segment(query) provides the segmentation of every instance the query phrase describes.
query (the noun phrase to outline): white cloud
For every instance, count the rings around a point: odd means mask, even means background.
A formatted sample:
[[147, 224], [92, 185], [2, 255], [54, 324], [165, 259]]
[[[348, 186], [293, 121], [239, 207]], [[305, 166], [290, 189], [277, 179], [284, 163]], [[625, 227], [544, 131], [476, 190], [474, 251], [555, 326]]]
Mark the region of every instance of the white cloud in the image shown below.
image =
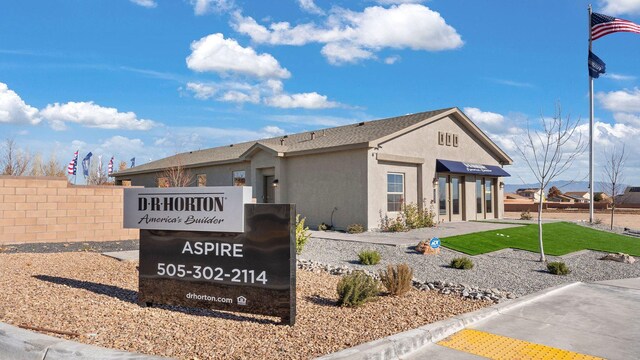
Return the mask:
[[329, 127], [334, 127], [356, 123], [359, 119], [362, 120], [369, 119], [369, 116], [361, 116], [357, 118], [348, 118], [329, 116], [305, 115], [274, 115], [268, 117], [270, 120], [282, 123], [300, 125], [307, 125]]
[[491, 112], [484, 112], [477, 108], [471, 107], [465, 107], [463, 110], [466, 115], [470, 118], [478, 125], [483, 124], [490, 125], [494, 126], [502, 124], [504, 120], [504, 116], [500, 114]]
[[219, 13], [229, 11], [235, 8], [235, 4], [234, 0], [192, 0], [190, 1], [194, 8], [194, 13], [197, 15], [204, 15], [211, 12], [217, 12]]
[[397, 55], [393, 55], [395, 56], [390, 56], [384, 59], [385, 64], [391, 65], [394, 64], [401, 59], [401, 57]]
[[297, 0], [299, 5], [301, 9], [309, 13], [319, 15], [323, 15], [326, 13], [314, 3], [314, 0]]
[[601, 12], [608, 15], [633, 14], [640, 14], [640, 2], [637, 0], [602, 0], [598, 2], [602, 8]]
[[154, 1], [156, 0], [130, 0], [131, 2], [144, 7], [149, 8], [155, 8], [157, 5], [158, 4]]
[[43, 118], [47, 119], [54, 130], [64, 130], [68, 122], [76, 123], [88, 127], [107, 129], [147, 130], [157, 125], [156, 123], [150, 120], [142, 119], [138, 119], [135, 113], [131, 112], [120, 112], [115, 108], [104, 107], [97, 105], [92, 102], [70, 102], [63, 104], [56, 103], [50, 104], [40, 112]]
[[285, 94], [276, 95], [265, 99], [265, 103], [270, 106], [280, 108], [294, 108], [317, 109], [335, 108], [340, 105], [338, 103], [327, 100], [327, 96], [321, 95], [315, 92], [309, 93]]
[[106, 156], [110, 156], [116, 154], [130, 154], [133, 156], [136, 154], [142, 154], [144, 147], [144, 142], [140, 139], [137, 138], [133, 139], [122, 136], [116, 135], [102, 142], [94, 151], [96, 155], [101, 154]]
[[[333, 64], [357, 61], [374, 57], [373, 53], [385, 48], [437, 51], [454, 49], [463, 45], [463, 41], [454, 28], [447, 24], [440, 14], [421, 4], [402, 4], [386, 8], [378, 6], [367, 7], [361, 13], [336, 7], [332, 9], [330, 14], [321, 26], [311, 23], [300, 24], [293, 27], [287, 22], [271, 23], [268, 28], [257, 23], [253, 18], [244, 16], [235, 11], [232, 25], [237, 32], [250, 36], [254, 42], [278, 45], [302, 45], [313, 42], [326, 44], [321, 51]], [[350, 55], [349, 51], [355, 51], [356, 55]]]
[[640, 115], [627, 113], [619, 112], [621, 113], [615, 113], [614, 112], [613, 117], [618, 123], [631, 125], [640, 128]]
[[262, 129], [263, 133], [264, 131], [267, 135], [268, 133], [270, 137], [274, 137], [284, 135], [285, 133], [286, 132], [282, 129], [276, 126], [267, 126]]
[[606, 93], [602, 92], [597, 93], [596, 97], [604, 108], [614, 112], [623, 112], [636, 113], [640, 112], [640, 88], [636, 88], [632, 90], [619, 90]]
[[604, 74], [605, 77], [613, 80], [622, 81], [629, 81], [634, 80], [637, 78], [636, 76], [628, 75], [613, 73], [607, 73], [609, 74]]
[[338, 107], [340, 103], [328, 100], [327, 96], [319, 94], [315, 92], [290, 94], [284, 92], [283, 85], [280, 80], [269, 79], [269, 80], [253, 84], [240, 82], [199, 83], [191, 82], [187, 84], [187, 89], [193, 93], [195, 98], [203, 100], [209, 99], [213, 99], [224, 102], [243, 103], [250, 103], [257, 104], [261, 102], [268, 106], [280, 108], [291, 108], [322, 109]]
[[425, 0], [376, 0], [377, 3], [384, 5], [407, 4], [410, 3], [423, 3], [427, 1]]
[[263, 78], [287, 78], [291, 75], [288, 70], [282, 68], [276, 59], [269, 54], [258, 54], [250, 47], [242, 47], [234, 39], [225, 39], [222, 33], [218, 33], [209, 35], [193, 42], [191, 46], [192, 53], [186, 59], [187, 65], [190, 69], [200, 72], [205, 72], [209, 71], [222, 74], [231, 73], [236, 73]]
[[38, 124], [41, 120], [37, 109], [25, 103], [16, 92], [10, 90], [6, 84], [0, 82], [0, 123], [28, 124], [33, 125]]

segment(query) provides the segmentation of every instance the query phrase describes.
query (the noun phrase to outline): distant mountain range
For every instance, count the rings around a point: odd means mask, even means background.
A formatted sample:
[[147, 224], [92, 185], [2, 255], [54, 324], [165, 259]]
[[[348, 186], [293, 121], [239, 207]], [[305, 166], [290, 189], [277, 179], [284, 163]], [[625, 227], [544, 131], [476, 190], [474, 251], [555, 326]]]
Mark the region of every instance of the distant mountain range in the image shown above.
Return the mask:
[[[549, 186], [544, 189], [546, 194], [551, 186], [555, 186], [563, 193], [571, 191], [588, 191], [589, 187], [589, 181], [576, 181], [574, 182], [566, 180], [560, 180], [551, 182]], [[538, 184], [532, 183], [527, 184], [505, 184], [505, 193], [515, 193], [517, 189], [524, 188], [537, 188]], [[609, 192], [605, 189], [610, 186], [603, 182], [595, 181], [594, 184], [594, 191], [599, 192], [601, 191], [605, 192]], [[622, 193], [627, 186], [628, 185], [622, 183], [620, 187]]]

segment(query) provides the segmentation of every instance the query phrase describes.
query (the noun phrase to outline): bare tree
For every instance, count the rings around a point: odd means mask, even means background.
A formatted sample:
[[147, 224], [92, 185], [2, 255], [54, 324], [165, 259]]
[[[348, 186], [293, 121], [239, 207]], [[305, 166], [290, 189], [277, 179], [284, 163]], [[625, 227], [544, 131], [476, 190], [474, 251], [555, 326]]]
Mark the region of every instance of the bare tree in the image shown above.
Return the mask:
[[38, 153], [32, 158], [31, 165], [30, 176], [44, 176], [61, 177], [66, 176], [67, 172], [65, 166], [60, 164], [57, 160], [56, 156], [52, 153], [47, 162], [45, 163], [40, 153]]
[[194, 177], [192, 173], [187, 169], [185, 167], [183, 163], [182, 156], [179, 154], [175, 155], [173, 161], [174, 165], [170, 167], [165, 169], [158, 178], [159, 185], [169, 187], [187, 187], [191, 185], [194, 181]]
[[616, 204], [616, 195], [622, 190], [622, 183], [624, 180], [624, 169], [627, 156], [624, 143], [621, 149], [616, 148], [615, 146], [609, 151], [605, 151], [605, 156], [606, 162], [603, 168], [603, 185], [609, 193], [611, 197], [611, 221], [610, 228], [613, 229], [614, 223], [614, 215]]
[[[551, 118], [541, 117], [542, 130], [534, 130], [527, 124], [526, 136], [516, 143], [516, 149], [531, 171], [536, 180], [540, 194], [544, 194], [544, 189], [555, 179], [569, 169], [577, 157], [585, 151], [585, 144], [579, 131], [576, 130], [580, 120], [572, 121], [569, 115], [563, 120], [561, 106], [557, 105], [555, 115]], [[542, 212], [544, 199], [542, 195], [538, 207], [538, 236], [541, 262], [547, 262], [544, 252], [542, 222]]]
[[126, 170], [128, 165], [126, 161], [121, 161], [119, 162], [118, 171], [121, 171]]
[[109, 183], [108, 175], [105, 168], [101, 165], [101, 159], [98, 160], [91, 163], [91, 168], [89, 172], [89, 175], [87, 179], [87, 184], [94, 185], [104, 185]]
[[2, 145], [2, 151], [0, 154], [0, 165], [3, 175], [21, 176], [26, 174], [28, 172], [31, 161], [31, 156], [28, 151], [19, 149], [16, 144], [14, 138], [7, 138]]

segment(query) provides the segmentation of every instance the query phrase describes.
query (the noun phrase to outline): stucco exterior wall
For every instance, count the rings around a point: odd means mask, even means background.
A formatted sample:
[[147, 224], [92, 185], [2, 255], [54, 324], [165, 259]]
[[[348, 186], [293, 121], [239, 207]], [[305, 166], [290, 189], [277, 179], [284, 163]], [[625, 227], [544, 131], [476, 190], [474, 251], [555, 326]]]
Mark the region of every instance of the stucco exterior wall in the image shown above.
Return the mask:
[[[415, 182], [421, 182], [422, 196], [428, 206], [432, 206], [437, 215], [434, 191], [438, 189], [433, 183], [436, 176], [436, 159], [452, 160], [500, 166], [498, 158], [483, 144], [465, 128], [452, 115], [438, 120], [394, 139], [389, 140], [381, 144], [380, 148], [372, 150], [372, 154], [369, 158], [370, 174], [371, 179], [385, 179], [384, 184], [378, 181], [370, 183], [369, 200], [371, 204], [378, 204], [369, 209], [368, 222], [373, 223], [378, 220], [380, 210], [384, 211], [386, 206], [386, 173], [388, 168], [384, 161], [375, 161], [376, 154], [385, 154], [424, 159], [424, 164], [397, 164], [416, 167], [422, 179]], [[462, 200], [464, 204], [464, 220], [476, 220], [475, 203], [475, 175], [465, 175], [465, 191], [466, 195]], [[438, 132], [445, 132], [458, 134], [459, 142], [457, 147], [442, 145], [438, 145]], [[503, 180], [498, 177], [494, 200], [500, 212], [497, 217], [503, 217], [503, 191], [498, 184]]]
[[0, 244], [48, 242], [109, 241], [139, 239], [139, 229], [123, 229], [123, 188], [115, 186], [76, 186], [68, 184], [67, 178], [41, 177], [24, 177], [0, 176]]
[[331, 212], [336, 208], [333, 219], [334, 226], [339, 229], [345, 229], [349, 224], [358, 223], [368, 227], [367, 210], [367, 149], [361, 149], [284, 158], [286, 162], [287, 196], [288, 202], [295, 203], [297, 212], [307, 218], [307, 223], [310, 227], [314, 227], [323, 222], [329, 225], [331, 220]]
[[[250, 176], [251, 164], [248, 162], [238, 162], [238, 163], [208, 166], [186, 169], [194, 177], [190, 186], [197, 186], [197, 175], [204, 174], [207, 176], [207, 186], [229, 186], [233, 185], [232, 176], [233, 171], [239, 171], [244, 170], [246, 173], [246, 186], [252, 186], [252, 181]], [[129, 176], [118, 178], [121, 180], [130, 179], [132, 186], [157, 187], [158, 186], [157, 179], [163, 176], [161, 171], [157, 172], [140, 174], [133, 174]]]

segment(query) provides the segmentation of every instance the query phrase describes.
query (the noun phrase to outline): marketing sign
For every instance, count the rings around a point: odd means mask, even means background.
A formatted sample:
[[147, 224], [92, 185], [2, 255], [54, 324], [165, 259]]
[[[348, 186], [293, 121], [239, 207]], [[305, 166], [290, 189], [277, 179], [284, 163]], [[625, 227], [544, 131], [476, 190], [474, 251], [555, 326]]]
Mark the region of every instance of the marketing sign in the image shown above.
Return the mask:
[[252, 198], [251, 187], [230, 187], [194, 187], [172, 188], [133, 188], [125, 189], [124, 198], [124, 228], [163, 230], [207, 231], [220, 232], [244, 232], [244, 204], [250, 203]]
[[244, 212], [244, 233], [158, 230], [141, 230], [140, 237], [139, 300], [142, 305], [165, 304], [261, 314], [279, 317], [285, 322], [292, 325], [295, 320], [295, 273], [295, 206], [290, 204], [246, 204]]

